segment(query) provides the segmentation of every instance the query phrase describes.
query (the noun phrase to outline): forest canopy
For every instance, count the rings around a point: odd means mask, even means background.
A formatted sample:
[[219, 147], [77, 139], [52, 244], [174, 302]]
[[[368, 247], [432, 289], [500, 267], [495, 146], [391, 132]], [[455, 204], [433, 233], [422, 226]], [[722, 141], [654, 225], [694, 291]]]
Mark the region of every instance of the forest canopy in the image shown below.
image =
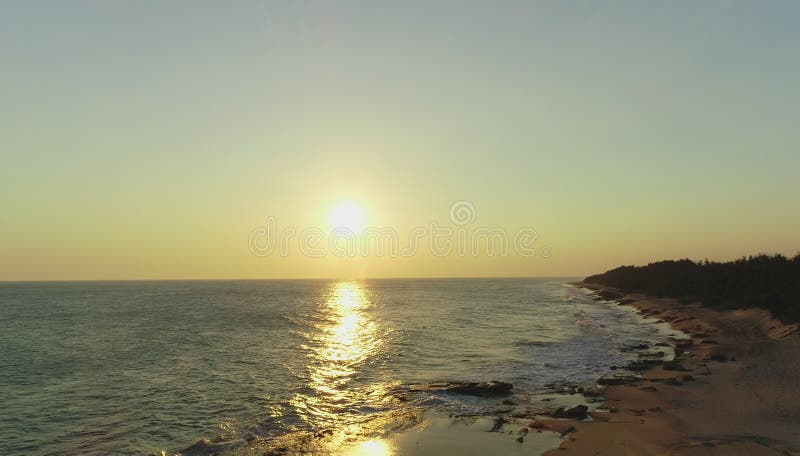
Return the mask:
[[710, 307], [721, 309], [759, 307], [769, 310], [774, 316], [787, 323], [800, 322], [800, 253], [791, 258], [782, 255], [759, 254], [742, 258], [731, 262], [693, 261], [688, 259], [661, 261], [642, 266], [623, 266], [585, 278], [584, 282], [611, 286], [627, 292], [639, 292], [658, 296], [678, 298], [682, 300], [698, 300]]

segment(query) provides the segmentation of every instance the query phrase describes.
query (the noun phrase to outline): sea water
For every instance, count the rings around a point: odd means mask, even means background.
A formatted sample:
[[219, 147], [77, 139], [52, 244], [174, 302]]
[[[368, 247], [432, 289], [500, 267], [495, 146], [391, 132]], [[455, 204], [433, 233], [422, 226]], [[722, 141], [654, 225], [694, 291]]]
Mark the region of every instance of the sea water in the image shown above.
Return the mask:
[[545, 394], [566, 385], [586, 385], [631, 360], [630, 346], [667, 340], [673, 334], [663, 325], [647, 324], [632, 309], [597, 299], [584, 289], [568, 285], [569, 279], [457, 279], [425, 280], [396, 279], [356, 281], [203, 281], [0, 283], [0, 399], [0, 454], [174, 454], [202, 438], [235, 440], [248, 432], [266, 438], [295, 432], [342, 428], [403, 407], [429, 407], [453, 414], [481, 413], [480, 404], [468, 397], [451, 396], [397, 401], [396, 392], [409, 385], [443, 381], [503, 381], [512, 383], [517, 394]]

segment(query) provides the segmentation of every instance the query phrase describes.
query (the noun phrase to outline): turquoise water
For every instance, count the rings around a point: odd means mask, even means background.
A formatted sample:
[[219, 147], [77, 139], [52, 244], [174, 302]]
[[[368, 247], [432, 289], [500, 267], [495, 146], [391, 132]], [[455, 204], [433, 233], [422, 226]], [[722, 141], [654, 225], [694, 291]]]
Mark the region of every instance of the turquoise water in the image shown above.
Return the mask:
[[646, 323], [630, 309], [595, 300], [584, 291], [554, 279], [473, 279], [465, 280], [373, 280], [361, 282], [296, 281], [89, 282], [0, 284], [0, 344], [3, 354], [0, 388], [3, 412], [0, 418], [0, 454], [147, 454], [178, 451], [203, 438], [235, 439], [248, 433], [268, 437], [296, 431], [330, 429], [357, 423], [374, 415], [409, 406], [439, 407], [454, 413], [468, 413], [478, 406], [467, 398], [451, 397], [411, 404], [395, 401], [392, 391], [405, 385], [442, 380], [501, 380], [513, 383], [516, 391], [533, 394], [550, 391], [564, 384], [589, 384], [632, 356], [622, 348], [644, 341], [663, 341], [671, 334], [662, 327]]

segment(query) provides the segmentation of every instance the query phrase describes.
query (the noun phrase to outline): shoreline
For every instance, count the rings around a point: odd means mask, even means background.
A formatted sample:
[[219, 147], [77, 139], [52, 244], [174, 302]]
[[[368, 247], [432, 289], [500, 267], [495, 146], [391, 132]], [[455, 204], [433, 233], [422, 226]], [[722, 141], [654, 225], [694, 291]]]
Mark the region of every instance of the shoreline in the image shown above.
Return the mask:
[[[653, 342], [629, 350], [638, 355], [638, 360], [617, 368], [616, 375], [598, 378], [595, 387], [582, 387], [546, 395], [517, 393], [494, 396], [495, 415], [454, 416], [431, 410], [416, 409], [400, 415], [386, 416], [364, 427], [357, 435], [324, 431], [266, 439], [256, 438], [239, 450], [283, 454], [314, 450], [320, 453], [351, 455], [491, 454], [700, 455], [755, 455], [800, 454], [800, 393], [800, 367], [791, 361], [800, 359], [800, 334], [796, 325], [783, 325], [761, 309], [718, 311], [693, 303], [682, 303], [674, 299], [622, 293], [614, 288], [578, 282], [569, 285], [591, 290], [594, 299], [610, 306], [627, 306], [652, 323], [666, 324], [682, 335], [670, 338], [668, 344]], [[207, 455], [231, 449], [229, 443], [204, 440], [180, 452], [185, 455]], [[415, 388], [406, 388], [397, 398], [413, 393]]]
[[[503, 401], [503, 404], [514, 404], [514, 410], [505, 410], [497, 415], [463, 416], [448, 415], [434, 411], [423, 412], [415, 425], [398, 432], [341, 449], [333, 453], [346, 455], [373, 454], [366, 449], [380, 449], [379, 454], [394, 455], [417, 454], [456, 455], [509, 454], [560, 454], [574, 444], [580, 426], [597, 422], [606, 422], [615, 411], [607, 396], [618, 380], [624, 383], [639, 382], [643, 369], [624, 365], [617, 367], [616, 377], [612, 374], [598, 378], [593, 386], [565, 388], [559, 392], [530, 394], [518, 393], [528, 398], [522, 403]], [[659, 364], [672, 362], [673, 347], [691, 339], [689, 333], [662, 320], [656, 321], [652, 316], [635, 307], [631, 310], [643, 318], [642, 324], [662, 324], [676, 331], [676, 335], [668, 338], [669, 343], [652, 342], [628, 350], [642, 359]], [[568, 285], [591, 290], [595, 301], [608, 301], [606, 305], [620, 304], [599, 294], [600, 289], [591, 289], [582, 283], [566, 283]], [[575, 446], [571, 449], [578, 454], [595, 453], [589, 449]], [[624, 454], [615, 449], [608, 454]], [[643, 454], [637, 450], [628, 454]]]
[[547, 451], [545, 455], [568, 454], [623, 455], [676, 454], [681, 455], [751, 455], [800, 454], [800, 365], [800, 336], [797, 325], [785, 325], [772, 318], [767, 311], [756, 309], [720, 311], [707, 308], [697, 303], [682, 303], [674, 299], [624, 293], [610, 287], [582, 283], [575, 284], [595, 291], [601, 298], [634, 307], [644, 315], [656, 318], [691, 336], [686, 342], [676, 341], [676, 357], [674, 361], [656, 363], [642, 373], [642, 379], [625, 384], [608, 386], [604, 392], [606, 413], [591, 413], [592, 421], [575, 421], [572, 431], [557, 449]]
[[527, 415], [505, 419], [497, 433], [502, 439], [487, 435], [486, 426], [465, 430], [455, 418], [430, 417], [418, 427], [388, 436], [383, 442], [393, 451], [385, 454], [429, 454], [420, 451], [420, 440], [435, 441], [431, 454], [469, 454], [620, 455], [640, 456], [645, 455], [800, 455], [800, 367], [792, 361], [800, 359], [800, 336], [797, 325], [785, 325], [772, 318], [769, 312], [759, 309], [720, 311], [704, 307], [700, 304], [619, 291], [614, 288], [574, 282], [572, 285], [592, 290], [599, 300], [609, 301], [609, 305], [630, 306], [643, 316], [654, 318], [687, 335], [686, 339], [673, 339], [674, 359], [644, 358], [638, 376], [624, 375], [598, 378], [599, 389], [572, 395], [571, 406], [589, 405], [575, 417], [553, 417], [553, 410], [531, 409]]

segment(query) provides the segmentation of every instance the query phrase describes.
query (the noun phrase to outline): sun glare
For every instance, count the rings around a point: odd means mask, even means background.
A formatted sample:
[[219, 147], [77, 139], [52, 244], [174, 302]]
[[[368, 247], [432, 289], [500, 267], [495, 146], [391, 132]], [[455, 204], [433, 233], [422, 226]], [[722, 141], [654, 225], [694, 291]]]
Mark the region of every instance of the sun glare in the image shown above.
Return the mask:
[[340, 204], [332, 209], [328, 218], [328, 224], [330, 229], [346, 229], [355, 234], [360, 233], [364, 227], [365, 218], [363, 210], [357, 205], [353, 203], [348, 202]]
[[348, 456], [385, 456], [392, 455], [394, 452], [387, 442], [380, 440], [372, 440], [368, 441], [362, 442], [346, 450], [344, 454]]

